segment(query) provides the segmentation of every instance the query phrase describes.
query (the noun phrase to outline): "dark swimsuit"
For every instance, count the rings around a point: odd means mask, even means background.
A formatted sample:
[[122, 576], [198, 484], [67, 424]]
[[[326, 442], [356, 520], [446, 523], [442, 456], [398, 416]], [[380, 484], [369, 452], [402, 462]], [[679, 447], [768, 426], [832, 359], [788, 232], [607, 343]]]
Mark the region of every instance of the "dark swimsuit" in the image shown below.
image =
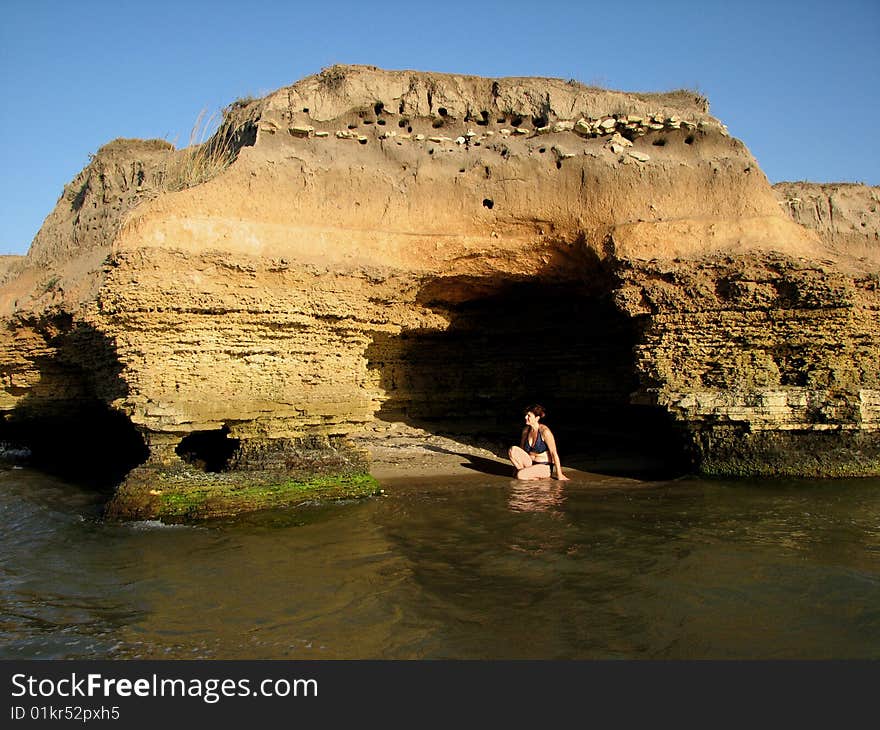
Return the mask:
[[[539, 430], [534, 444], [530, 445], [528, 439], [528, 434], [526, 437], [526, 450], [530, 455], [537, 454], [543, 454], [547, 452], [548, 448], [542, 437], [540, 430]], [[550, 462], [536, 461], [533, 458], [533, 462], [532, 466], [539, 465], [544, 465], [551, 466]]]

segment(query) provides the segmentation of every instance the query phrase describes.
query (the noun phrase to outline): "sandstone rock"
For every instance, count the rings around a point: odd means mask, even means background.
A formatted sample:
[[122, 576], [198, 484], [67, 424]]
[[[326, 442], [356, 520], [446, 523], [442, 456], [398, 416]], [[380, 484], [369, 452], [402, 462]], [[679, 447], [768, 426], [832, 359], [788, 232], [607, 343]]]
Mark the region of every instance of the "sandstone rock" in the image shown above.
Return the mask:
[[312, 136], [314, 133], [314, 127], [310, 126], [291, 126], [288, 130], [291, 136], [304, 138]]
[[644, 153], [634, 150], [629, 150], [628, 155], [639, 162], [647, 162], [650, 160], [650, 156]]
[[575, 123], [571, 121], [559, 121], [554, 124], [552, 128], [554, 132], [575, 131]]
[[586, 120], [582, 118], [575, 123], [573, 127], [573, 131], [577, 134], [581, 136], [593, 136], [594, 131], [590, 124]]
[[618, 133], [614, 133], [606, 144], [611, 145], [611, 144], [616, 145], [621, 148], [632, 147], [632, 142]]
[[[99, 462], [118, 452], [131, 478], [117, 495], [131, 510], [152, 510], [161, 478], [185, 494], [180, 474], [193, 474], [231, 496], [257, 481], [304, 472], [363, 470], [366, 462], [347, 439], [378, 423], [408, 422], [434, 433], [507, 441], [510, 404], [534, 398], [534, 367], [514, 352], [515, 335], [527, 329], [542, 357], [542, 386], [559, 397], [559, 425], [570, 453], [596, 445], [581, 429], [585, 413], [644, 444], [664, 434], [687, 441], [671, 450], [710, 473], [880, 473], [880, 397], [877, 264], [792, 222], [745, 146], [727, 138], [704, 106], [672, 96], [625, 95], [628, 118], [685, 116], [700, 126], [699, 145], [670, 145], [654, 160], [628, 147], [621, 161], [588, 142], [577, 156], [554, 144], [557, 167], [529, 151], [538, 145], [509, 132], [463, 154], [428, 155], [426, 144], [347, 144], [367, 137], [341, 127], [381, 100], [387, 110], [403, 108], [414, 129], [429, 129], [440, 98], [453, 120], [484, 108], [492, 117], [584, 114], [571, 128], [579, 136], [596, 136], [588, 117], [610, 121], [622, 96], [541, 78], [494, 80], [338, 66], [237, 110], [213, 142], [232, 138], [232, 154], [209, 175], [169, 190], [166, 171], [180, 153], [166, 144], [124, 141], [109, 145], [66, 187], [25, 259], [3, 269], [0, 290], [0, 441], [16, 436], [49, 450], [82, 431], [93, 447], [70, 451]], [[316, 125], [340, 131], [320, 144], [305, 144], [284, 134], [259, 137], [261, 118], [294, 120], [304, 107]], [[534, 297], [543, 306], [533, 315], [521, 302]]]
[[874, 262], [880, 271], [880, 187], [848, 183], [803, 183], [782, 182], [772, 186], [783, 210], [796, 222], [816, 232], [828, 246]]

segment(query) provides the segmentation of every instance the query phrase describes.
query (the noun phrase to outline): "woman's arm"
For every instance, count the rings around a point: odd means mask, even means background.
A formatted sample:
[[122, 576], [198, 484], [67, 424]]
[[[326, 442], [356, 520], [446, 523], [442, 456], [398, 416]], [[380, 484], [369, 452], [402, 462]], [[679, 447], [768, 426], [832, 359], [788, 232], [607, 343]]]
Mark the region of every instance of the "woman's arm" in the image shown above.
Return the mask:
[[527, 425], [523, 430], [521, 435], [520, 448], [526, 451], [527, 441], [527, 435], [529, 429]]
[[568, 480], [568, 478], [563, 474], [562, 467], [553, 435], [549, 428], [545, 427], [543, 437], [550, 453], [551, 462], [556, 465], [556, 480]]

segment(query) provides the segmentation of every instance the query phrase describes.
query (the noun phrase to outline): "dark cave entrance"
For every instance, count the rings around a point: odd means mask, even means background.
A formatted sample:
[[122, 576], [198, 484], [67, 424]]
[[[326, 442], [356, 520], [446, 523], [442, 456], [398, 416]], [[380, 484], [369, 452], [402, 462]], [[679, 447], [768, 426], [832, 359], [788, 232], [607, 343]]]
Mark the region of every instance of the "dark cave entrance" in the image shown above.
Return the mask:
[[[639, 386], [633, 359], [639, 324], [615, 308], [607, 287], [598, 292], [582, 284], [510, 283], [487, 293], [474, 284], [472, 296], [462, 294], [462, 281], [435, 281], [426, 297], [452, 320], [446, 331], [409, 330], [398, 336], [377, 335], [367, 353], [370, 367], [380, 370], [382, 386], [388, 397], [376, 417], [385, 421], [401, 421], [437, 434], [492, 448], [499, 456], [518, 440], [523, 424], [523, 409], [533, 403], [541, 403], [549, 413], [545, 421], [556, 434], [563, 463], [590, 471], [660, 478], [689, 471], [684, 438], [661, 407], [631, 404], [631, 395]], [[457, 303], [437, 303], [444, 294]]]
[[130, 470], [147, 460], [149, 451], [141, 434], [126, 415], [96, 399], [52, 403], [50, 409], [44, 402], [37, 413], [17, 411], [7, 415], [0, 427], [0, 440], [26, 448], [30, 453], [27, 463], [36, 468], [74, 482], [92, 487], [100, 491], [109, 491], [117, 485]]
[[219, 429], [196, 431], [183, 438], [174, 451], [182, 460], [207, 472], [218, 472], [225, 471], [229, 466], [230, 461], [240, 446], [240, 439], [229, 438], [230, 430], [226, 425]]
[[109, 404], [128, 395], [127, 385], [121, 376], [123, 367], [119, 360], [114, 340], [90, 323], [75, 320], [70, 313], [59, 313], [29, 324], [31, 335], [40, 335], [44, 340], [47, 353], [34, 357], [33, 364], [39, 373], [39, 381], [32, 385], [11, 411], [0, 416], [0, 441], [29, 452], [26, 463], [46, 472], [100, 491], [108, 491], [118, 485], [130, 470], [148, 460], [149, 450], [143, 437], [127, 415], [113, 408]]

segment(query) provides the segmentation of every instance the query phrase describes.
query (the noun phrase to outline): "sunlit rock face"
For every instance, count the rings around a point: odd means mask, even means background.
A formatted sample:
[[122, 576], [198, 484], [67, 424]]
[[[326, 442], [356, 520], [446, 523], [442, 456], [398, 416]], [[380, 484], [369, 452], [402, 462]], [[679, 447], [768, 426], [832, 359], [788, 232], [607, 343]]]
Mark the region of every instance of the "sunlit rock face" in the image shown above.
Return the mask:
[[355, 433], [378, 439], [392, 422], [491, 444], [515, 438], [524, 404], [545, 402], [570, 454], [630, 442], [634, 453], [653, 447], [678, 465], [716, 473], [877, 474], [880, 406], [877, 264], [870, 256], [824, 240], [791, 219], [748, 150], [708, 113], [707, 100], [686, 92], [631, 95], [553, 79], [484, 78], [336, 66], [259, 100], [235, 102], [201, 159], [158, 143], [120, 140], [105, 147], [65, 191], [25, 259], [4, 264], [1, 293], [4, 437], [41, 443], [41, 433], [68, 434], [82, 460], [98, 457], [92, 433], [119, 434], [114, 473], [202, 469], [207, 473], [339, 472], [366, 469], [363, 454], [346, 440]]

